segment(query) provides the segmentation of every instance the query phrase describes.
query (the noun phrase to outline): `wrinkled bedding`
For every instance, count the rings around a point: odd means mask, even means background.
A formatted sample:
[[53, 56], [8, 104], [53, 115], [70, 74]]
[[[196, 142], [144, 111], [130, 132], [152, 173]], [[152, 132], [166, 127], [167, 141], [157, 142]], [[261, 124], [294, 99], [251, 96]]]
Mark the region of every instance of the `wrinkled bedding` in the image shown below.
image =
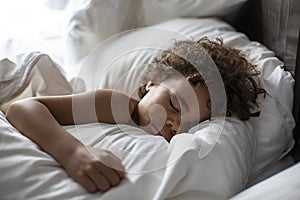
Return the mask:
[[38, 52], [33, 52], [28, 54], [20, 55], [17, 63], [15, 63], [7, 59], [7, 58], [0, 61], [0, 94], [1, 92], [0, 101], [0, 109], [5, 112], [10, 104], [14, 101], [28, 97], [36, 96], [55, 95], [71, 94], [73, 89], [62, 73], [60, 68], [48, 55]]
[[[125, 125], [119, 126], [108, 124], [93, 124], [65, 127], [68, 131], [88, 145], [103, 148], [111, 151], [121, 158], [126, 168], [126, 177], [120, 185], [104, 193], [89, 194], [79, 185], [70, 178], [57, 162], [28, 139], [23, 136], [9, 124], [1, 112], [0, 125], [0, 170], [1, 174], [0, 185], [0, 194], [2, 199], [122, 199], [183, 199], [200, 199], [225, 199], [239, 192], [245, 187], [253, 161], [252, 157], [254, 145], [254, 139], [249, 126], [234, 119], [227, 119], [224, 125], [217, 119], [201, 124], [196, 134], [188, 133], [176, 136], [169, 145], [162, 137], [149, 135], [136, 128]], [[200, 158], [201, 145], [210, 145], [217, 139], [204, 133], [209, 133], [213, 135], [219, 133], [220, 127], [223, 131], [215, 147], [207, 156]]]
[[[8, 123], [2, 112], [0, 119], [0, 187], [0, 197], [6, 199], [139, 199], [227, 199], [245, 188], [249, 180], [255, 178], [266, 167], [275, 163], [289, 151], [293, 143], [290, 129], [294, 128], [291, 112], [291, 103], [293, 80], [289, 73], [283, 71], [282, 67], [283, 63], [273, 56], [275, 55], [257, 42], [250, 42], [245, 35], [236, 32], [227, 24], [217, 19], [175, 19], [155, 26], [160, 29], [177, 31], [195, 38], [205, 35], [223, 37], [225, 43], [241, 49], [243, 53], [248, 54], [262, 72], [261, 83], [270, 95], [265, 99], [260, 99], [262, 106], [261, 118], [253, 119], [247, 122], [241, 122], [233, 118], [217, 118], [213, 120], [204, 122], [190, 130], [190, 133], [182, 134], [174, 137], [169, 145], [162, 137], [148, 135], [141, 130], [127, 125], [93, 124], [65, 127], [68, 131], [87, 145], [106, 149], [111, 151], [122, 159], [126, 169], [126, 177], [119, 186], [105, 193], [89, 194], [68, 176], [58, 163], [47, 154], [43, 152], [33, 143], [22, 135]], [[136, 32], [130, 33], [121, 40], [113, 40], [114, 48], [108, 48], [107, 54], [101, 55], [107, 59], [101, 61], [109, 61], [111, 53], [122, 52], [121, 45], [126, 51], [131, 37], [144, 41], [145, 35], [153, 33], [143, 29]], [[119, 75], [128, 70], [128, 63], [147, 63], [149, 58], [147, 53], [142, 52], [136, 60], [128, 56], [123, 68], [103, 78], [101, 86], [111, 86], [108, 82], [113, 82]], [[167, 45], [158, 41], [164, 37], [153, 37], [149, 44], [155, 43]], [[92, 68], [91, 72], [96, 76], [99, 69]], [[47, 56], [40, 56], [48, 60]], [[97, 85], [97, 81], [90, 83]], [[274, 120], [279, 123], [273, 125]], [[270, 129], [273, 134], [268, 134]], [[142, 58], [143, 62], [137, 61]], [[35, 76], [40, 74], [34, 72]]]

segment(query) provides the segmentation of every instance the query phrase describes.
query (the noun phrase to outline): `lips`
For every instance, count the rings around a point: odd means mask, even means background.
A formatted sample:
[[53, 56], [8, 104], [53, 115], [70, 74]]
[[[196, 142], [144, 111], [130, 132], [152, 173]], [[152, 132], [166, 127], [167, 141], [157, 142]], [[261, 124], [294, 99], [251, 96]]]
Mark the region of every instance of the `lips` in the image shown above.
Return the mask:
[[163, 136], [163, 135], [156, 126], [152, 124], [152, 129], [155, 134], [153, 135], [159, 136]]
[[159, 136], [163, 136], [161, 132], [156, 133], [155, 135]]

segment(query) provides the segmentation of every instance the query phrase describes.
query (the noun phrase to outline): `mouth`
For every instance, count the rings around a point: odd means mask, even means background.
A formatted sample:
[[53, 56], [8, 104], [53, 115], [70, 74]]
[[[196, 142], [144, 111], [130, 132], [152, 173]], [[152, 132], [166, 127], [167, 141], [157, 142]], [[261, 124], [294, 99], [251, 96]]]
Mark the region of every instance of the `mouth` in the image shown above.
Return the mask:
[[162, 136], [164, 135], [160, 132], [159, 132], [154, 135], [158, 136]]
[[153, 135], [165, 137], [163, 135], [156, 126], [152, 124], [151, 126], [152, 128], [153, 133], [156, 133]]

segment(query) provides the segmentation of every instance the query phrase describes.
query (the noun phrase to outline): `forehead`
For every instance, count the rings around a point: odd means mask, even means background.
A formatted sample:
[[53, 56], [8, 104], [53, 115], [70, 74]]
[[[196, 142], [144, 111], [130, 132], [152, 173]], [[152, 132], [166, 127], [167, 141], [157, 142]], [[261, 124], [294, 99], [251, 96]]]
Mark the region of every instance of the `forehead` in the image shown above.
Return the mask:
[[173, 92], [177, 95], [188, 97], [193, 95], [194, 92], [195, 94], [195, 87], [194, 87], [190, 84], [186, 78], [181, 77], [177, 77], [177, 78], [168, 79], [162, 82], [161, 85], [167, 88]]
[[188, 106], [193, 108], [196, 109], [200, 106], [200, 102], [202, 98], [203, 94], [202, 93], [200, 89], [199, 91], [200, 86], [194, 87], [192, 86], [186, 78], [180, 78], [180, 77], [176, 79], [170, 79], [163, 82], [160, 84], [162, 85], [168, 89], [172, 93], [176, 96], [179, 101], [183, 104], [187, 104]]

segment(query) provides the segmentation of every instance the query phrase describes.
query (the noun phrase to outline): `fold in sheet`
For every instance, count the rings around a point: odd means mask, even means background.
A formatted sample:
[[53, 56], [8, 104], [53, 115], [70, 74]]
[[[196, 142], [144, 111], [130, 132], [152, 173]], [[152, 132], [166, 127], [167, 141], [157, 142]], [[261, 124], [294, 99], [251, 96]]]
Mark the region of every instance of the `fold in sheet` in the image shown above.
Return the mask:
[[64, 76], [61, 72], [59, 66], [53, 61], [52, 61], [48, 55], [38, 52], [33, 52], [26, 55], [21, 56], [17, 64], [14, 63], [7, 59], [0, 60], [0, 109], [5, 112], [11, 103], [14, 101], [28, 97], [36, 96], [55, 95], [69, 94], [72, 93], [72, 88]]

